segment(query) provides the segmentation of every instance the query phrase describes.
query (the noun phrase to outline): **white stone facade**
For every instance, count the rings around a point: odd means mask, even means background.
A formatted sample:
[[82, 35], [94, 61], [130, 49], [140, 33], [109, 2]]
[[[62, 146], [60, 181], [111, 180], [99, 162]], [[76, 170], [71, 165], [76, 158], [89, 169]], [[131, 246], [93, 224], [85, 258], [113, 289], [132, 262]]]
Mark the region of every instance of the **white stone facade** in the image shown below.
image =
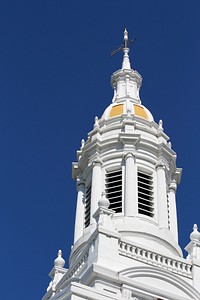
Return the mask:
[[94, 129], [89, 133], [87, 142], [82, 141], [81, 149], [77, 153], [77, 162], [73, 164], [73, 178], [77, 180], [77, 204], [73, 246], [70, 257], [68, 270], [64, 268], [63, 261], [59, 251], [59, 259], [55, 260], [55, 265], [50, 274], [52, 279], [43, 300], [93, 299], [172, 300], [200, 299], [200, 235], [196, 225], [191, 236], [191, 241], [185, 249], [189, 252], [187, 259], [183, 258], [178, 242], [177, 216], [176, 209], [176, 190], [181, 178], [181, 169], [176, 167], [176, 154], [171, 148], [168, 136], [164, 132], [161, 120], [158, 125], [154, 120], [152, 114], [141, 103], [139, 95], [142, 79], [139, 73], [131, 69], [127, 48], [128, 34], [125, 29], [124, 38], [124, 57], [121, 69], [114, 73], [111, 80], [114, 91], [114, 95], [112, 103], [105, 111], [101, 119], [95, 118]]

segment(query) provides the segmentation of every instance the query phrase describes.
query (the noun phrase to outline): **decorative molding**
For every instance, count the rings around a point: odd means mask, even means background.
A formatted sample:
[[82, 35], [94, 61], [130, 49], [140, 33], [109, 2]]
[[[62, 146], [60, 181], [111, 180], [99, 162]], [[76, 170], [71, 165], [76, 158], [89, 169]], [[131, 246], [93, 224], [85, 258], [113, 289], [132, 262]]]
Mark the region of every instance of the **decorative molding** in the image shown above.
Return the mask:
[[177, 189], [177, 184], [175, 180], [174, 180], [170, 183], [169, 188], [169, 190], [172, 191], [176, 191]]
[[89, 254], [89, 248], [88, 251], [85, 252], [74, 266], [69, 269], [70, 272], [68, 274], [66, 278], [65, 276], [65, 280], [68, 280], [69, 278], [77, 276], [86, 264]]
[[165, 171], [166, 167], [165, 164], [163, 162], [159, 161], [156, 165], [155, 168], [156, 166], [156, 170], [160, 169], [164, 169]]
[[102, 166], [103, 162], [100, 158], [95, 159], [92, 163], [93, 168], [94, 166], [98, 165]]
[[132, 146], [136, 146], [138, 144], [140, 140], [140, 136], [141, 136], [140, 134], [124, 133], [119, 133], [119, 139], [124, 145], [129, 144], [134, 145]]
[[92, 166], [93, 167], [97, 165], [98, 165], [102, 166], [103, 162], [99, 155], [95, 155], [88, 164], [88, 166]]
[[122, 299], [125, 300], [131, 300], [132, 298], [132, 291], [130, 289], [124, 288], [122, 290]]
[[135, 160], [135, 155], [131, 152], [130, 151], [128, 152], [123, 153], [122, 157], [124, 157], [122, 158], [126, 160], [131, 157]]
[[188, 263], [162, 255], [155, 252], [151, 251], [123, 242], [119, 241], [119, 245], [118, 249], [120, 254], [121, 255], [137, 260], [142, 261], [150, 265], [153, 265], [160, 268], [165, 269], [166, 269], [172, 272], [183, 276], [186, 277], [192, 278], [192, 265]]

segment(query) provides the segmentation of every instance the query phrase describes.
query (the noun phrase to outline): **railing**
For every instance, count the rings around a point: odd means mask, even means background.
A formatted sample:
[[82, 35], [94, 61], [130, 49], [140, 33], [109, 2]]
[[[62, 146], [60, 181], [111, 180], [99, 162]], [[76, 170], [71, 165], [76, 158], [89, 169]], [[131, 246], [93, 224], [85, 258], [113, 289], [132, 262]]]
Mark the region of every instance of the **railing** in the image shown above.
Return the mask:
[[120, 255], [123, 255], [131, 258], [137, 260], [144, 262], [148, 264], [157, 266], [158, 267], [163, 268], [186, 277], [192, 277], [192, 273], [191, 270], [192, 266], [190, 264], [174, 259], [164, 256], [159, 254], [130, 244], [120, 241], [119, 244], [119, 251]]
[[74, 277], [82, 270], [85, 265], [87, 261], [88, 255], [88, 251], [80, 258], [82, 259], [79, 259], [78, 263], [74, 266], [66, 278], [66, 280], [72, 277]]

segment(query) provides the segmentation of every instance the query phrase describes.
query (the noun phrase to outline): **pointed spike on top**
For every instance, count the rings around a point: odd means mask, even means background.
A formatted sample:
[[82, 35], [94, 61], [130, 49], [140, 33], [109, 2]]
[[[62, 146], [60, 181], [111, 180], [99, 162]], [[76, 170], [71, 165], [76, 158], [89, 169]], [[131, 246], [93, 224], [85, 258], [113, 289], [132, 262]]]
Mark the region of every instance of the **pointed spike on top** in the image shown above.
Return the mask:
[[81, 150], [83, 148], [85, 144], [85, 140], [83, 138], [81, 141]]
[[163, 121], [161, 120], [159, 120], [159, 129], [162, 130], [163, 130]]
[[198, 230], [198, 228], [197, 224], [194, 224], [193, 226], [193, 230], [196, 231]]
[[62, 256], [62, 250], [58, 250], [58, 257], [61, 256]]
[[126, 28], [125, 27], [124, 34], [124, 47], [127, 47], [128, 37], [128, 32]]
[[128, 54], [130, 50], [128, 47], [128, 32], [125, 27], [124, 34], [124, 46], [123, 50], [124, 54], [122, 65], [122, 70], [127, 69], [131, 69], [130, 61], [129, 58], [129, 54]]
[[95, 116], [94, 123], [94, 128], [99, 128], [99, 120], [97, 116]]

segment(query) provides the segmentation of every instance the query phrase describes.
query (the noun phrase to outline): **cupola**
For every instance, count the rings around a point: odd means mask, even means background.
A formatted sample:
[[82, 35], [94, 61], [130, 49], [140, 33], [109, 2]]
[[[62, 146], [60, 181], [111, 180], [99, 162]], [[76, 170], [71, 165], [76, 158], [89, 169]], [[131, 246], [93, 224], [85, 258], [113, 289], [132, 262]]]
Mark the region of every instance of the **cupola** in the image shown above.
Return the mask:
[[86, 142], [82, 142], [81, 147], [77, 154], [78, 161], [73, 164], [73, 178], [77, 180], [77, 204], [74, 243], [71, 258], [73, 262], [76, 251], [82, 247], [97, 225], [96, 213], [102, 201], [109, 203], [108, 209], [112, 210], [112, 221], [118, 233], [131, 241], [135, 240], [142, 245], [147, 243], [151, 249], [158, 249], [167, 254], [182, 256], [182, 252], [178, 244], [176, 207], [176, 188], [181, 176], [181, 169], [176, 167], [176, 154], [172, 149], [169, 138], [164, 132], [162, 120], [156, 123], [150, 111], [142, 104], [139, 93], [142, 82], [142, 77], [136, 70], [132, 69], [129, 57], [129, 46], [128, 33], [125, 28], [124, 37], [122, 68], [112, 74], [111, 85], [114, 91], [112, 102], [105, 110], [101, 118], [95, 117], [94, 127], [88, 134]]
[[101, 118], [103, 120], [107, 120], [111, 118], [120, 116], [121, 115], [132, 115], [136, 117], [142, 118], [151, 122], [154, 121], [153, 116], [147, 108], [141, 104], [141, 100], [139, 95], [139, 91], [141, 87], [142, 83], [142, 78], [140, 74], [135, 70], [131, 69], [131, 66], [129, 57], [129, 53], [130, 49], [128, 47], [128, 33], [125, 28], [124, 35], [124, 46], [122, 50], [124, 54], [123, 57], [122, 67], [119, 71], [114, 72], [111, 78], [111, 85], [114, 91], [114, 95], [112, 100], [112, 104], [109, 105], [104, 112]]

